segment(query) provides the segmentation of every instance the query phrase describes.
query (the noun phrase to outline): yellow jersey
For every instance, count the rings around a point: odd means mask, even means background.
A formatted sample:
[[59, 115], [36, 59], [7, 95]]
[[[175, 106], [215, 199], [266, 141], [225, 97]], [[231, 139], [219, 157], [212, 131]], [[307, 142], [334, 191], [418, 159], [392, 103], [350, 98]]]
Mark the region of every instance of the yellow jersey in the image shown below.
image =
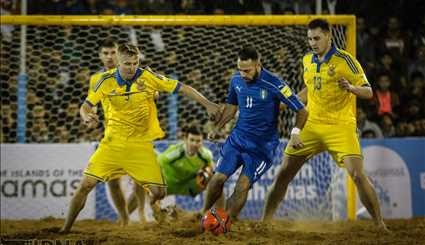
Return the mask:
[[107, 100], [109, 105], [108, 112], [108, 122], [106, 126], [104, 140], [110, 140], [115, 139], [133, 141], [151, 141], [155, 139], [163, 137], [164, 133], [160, 127], [157, 115], [157, 111], [154, 99], [154, 95], [156, 91], [173, 92], [177, 92], [181, 84], [176, 80], [170, 79], [150, 71], [138, 68], [135, 77], [130, 81], [126, 81], [119, 76], [119, 71], [101, 73], [101, 77], [93, 88], [93, 93], [87, 97], [86, 102], [93, 106], [103, 100]]
[[356, 96], [349, 92], [340, 88], [337, 81], [345, 77], [353, 86], [360, 86], [369, 85], [368, 81], [360, 64], [352, 55], [345, 51], [332, 46], [331, 50], [325, 55], [324, 60], [320, 62], [316, 54], [310, 53], [303, 57], [303, 70], [304, 68], [303, 79], [308, 91], [307, 104], [307, 108], [309, 112], [308, 120], [315, 123], [334, 124], [356, 124]]
[[[97, 82], [101, 79], [105, 72], [104, 72], [101, 71], [94, 74], [90, 77], [89, 87], [88, 96], [89, 96], [94, 93], [94, 88]], [[109, 100], [105, 99], [103, 99], [102, 101], [101, 99], [101, 104], [104, 116], [104, 121], [105, 125], [107, 124], [108, 114], [109, 104]], [[115, 72], [116, 70], [116, 68], [106, 71], [106, 73], [110, 73], [111, 74]]]

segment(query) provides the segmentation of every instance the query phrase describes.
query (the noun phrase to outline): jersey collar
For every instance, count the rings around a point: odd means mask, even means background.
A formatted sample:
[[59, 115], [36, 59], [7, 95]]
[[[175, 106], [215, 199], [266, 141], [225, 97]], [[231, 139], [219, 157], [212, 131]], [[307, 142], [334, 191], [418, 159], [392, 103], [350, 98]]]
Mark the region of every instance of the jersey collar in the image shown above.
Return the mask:
[[142, 69], [138, 68], [137, 68], [136, 72], [132, 79], [128, 80], [124, 80], [119, 73], [119, 69], [116, 70], [115, 77], [119, 86], [121, 86], [126, 85], [124, 84], [130, 85], [136, 80], [139, 78], [142, 73]]
[[312, 63], [320, 64], [326, 62], [330, 61], [329, 60], [332, 56], [337, 50], [334, 44], [332, 44], [331, 49], [325, 54], [324, 59], [321, 63], [319, 60], [319, 58], [317, 54], [313, 54], [312, 59]]

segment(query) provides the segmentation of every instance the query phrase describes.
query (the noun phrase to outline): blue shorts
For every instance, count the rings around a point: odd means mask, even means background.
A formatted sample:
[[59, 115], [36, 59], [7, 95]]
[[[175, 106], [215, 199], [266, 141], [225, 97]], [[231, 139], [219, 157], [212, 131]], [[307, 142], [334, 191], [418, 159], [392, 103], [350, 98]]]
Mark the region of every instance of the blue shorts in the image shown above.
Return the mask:
[[229, 177], [242, 165], [243, 166], [241, 174], [242, 174], [248, 177], [252, 186], [272, 165], [278, 154], [279, 139], [277, 138], [267, 141], [259, 140], [258, 139], [254, 140], [252, 138], [232, 132], [226, 140], [221, 149], [219, 158], [216, 165], [215, 172], [219, 172]]

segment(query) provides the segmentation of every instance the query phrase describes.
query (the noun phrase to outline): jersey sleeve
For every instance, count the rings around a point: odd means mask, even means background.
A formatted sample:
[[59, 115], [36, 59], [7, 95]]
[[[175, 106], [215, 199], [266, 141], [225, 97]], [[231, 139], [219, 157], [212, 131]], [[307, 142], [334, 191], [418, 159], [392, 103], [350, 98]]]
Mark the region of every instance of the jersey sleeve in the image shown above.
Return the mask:
[[162, 92], [174, 93], [178, 92], [179, 88], [180, 88], [181, 84], [180, 82], [174, 79], [168, 78], [162, 75], [156, 73], [149, 70], [144, 70], [143, 74], [141, 75], [148, 80], [155, 90]]
[[93, 106], [97, 105], [108, 93], [107, 90], [107, 78], [109, 77], [101, 77], [95, 84], [92, 88], [89, 88], [89, 94], [87, 98], [86, 97], [86, 102]]
[[[307, 71], [309, 62], [311, 63], [311, 58], [308, 54], [306, 55], [302, 58], [302, 59], [300, 63], [301, 69], [302, 71]], [[306, 87], [307, 86], [306, 79], [305, 80], [305, 75], [302, 76], [303, 82], [303, 83]], [[304, 72], [302, 73], [305, 74]]]
[[305, 107], [298, 97], [287, 84], [287, 83], [281, 80], [278, 81], [278, 85], [274, 90], [276, 91], [274, 91], [280, 101], [285, 104], [290, 108], [295, 111], [299, 111]]
[[233, 78], [230, 82], [228, 91], [228, 95], [227, 98], [226, 103], [234, 105], [238, 105], [237, 95], [234, 86], [234, 81]]
[[90, 78], [88, 92], [88, 96], [94, 93], [94, 86], [95, 86], [97, 81], [99, 80], [99, 76], [96, 74], [92, 75]]
[[161, 166], [162, 165], [168, 165], [172, 162], [179, 158], [182, 152], [181, 151], [180, 147], [177, 146], [179, 145], [170, 145], [166, 150], [158, 155], [158, 160]]
[[202, 157], [202, 158], [206, 160], [206, 166], [214, 167], [213, 166], [213, 157], [212, 153], [208, 148], [204, 147], [202, 147], [200, 153]]
[[356, 86], [370, 86], [370, 85], [365, 74], [363, 69], [358, 61], [349, 54], [347, 54], [345, 60], [345, 73], [347, 77], [345, 78], [352, 84]]

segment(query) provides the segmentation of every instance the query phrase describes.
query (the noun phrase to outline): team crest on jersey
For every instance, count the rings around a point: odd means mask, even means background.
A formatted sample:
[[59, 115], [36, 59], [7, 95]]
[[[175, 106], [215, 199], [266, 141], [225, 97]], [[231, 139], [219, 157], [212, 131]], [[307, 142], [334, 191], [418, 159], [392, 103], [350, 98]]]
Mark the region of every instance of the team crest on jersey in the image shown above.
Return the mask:
[[265, 100], [267, 97], [267, 91], [265, 89], [261, 89], [260, 91], [260, 95], [263, 100]]
[[112, 90], [109, 94], [110, 96], [114, 96], [118, 94], [117, 93], [116, 90]]
[[335, 65], [331, 64], [331, 66], [330, 64], [327, 72], [329, 76], [334, 76], [336, 72], [335, 71], [335, 67], [336, 69]]
[[124, 93], [125, 92], [124, 87], [117, 87], [117, 88], [113, 90], [108, 94], [111, 95], [120, 95]]
[[134, 83], [136, 83], [136, 86], [137, 90], [141, 91], [145, 89], [144, 80], [138, 80]]

